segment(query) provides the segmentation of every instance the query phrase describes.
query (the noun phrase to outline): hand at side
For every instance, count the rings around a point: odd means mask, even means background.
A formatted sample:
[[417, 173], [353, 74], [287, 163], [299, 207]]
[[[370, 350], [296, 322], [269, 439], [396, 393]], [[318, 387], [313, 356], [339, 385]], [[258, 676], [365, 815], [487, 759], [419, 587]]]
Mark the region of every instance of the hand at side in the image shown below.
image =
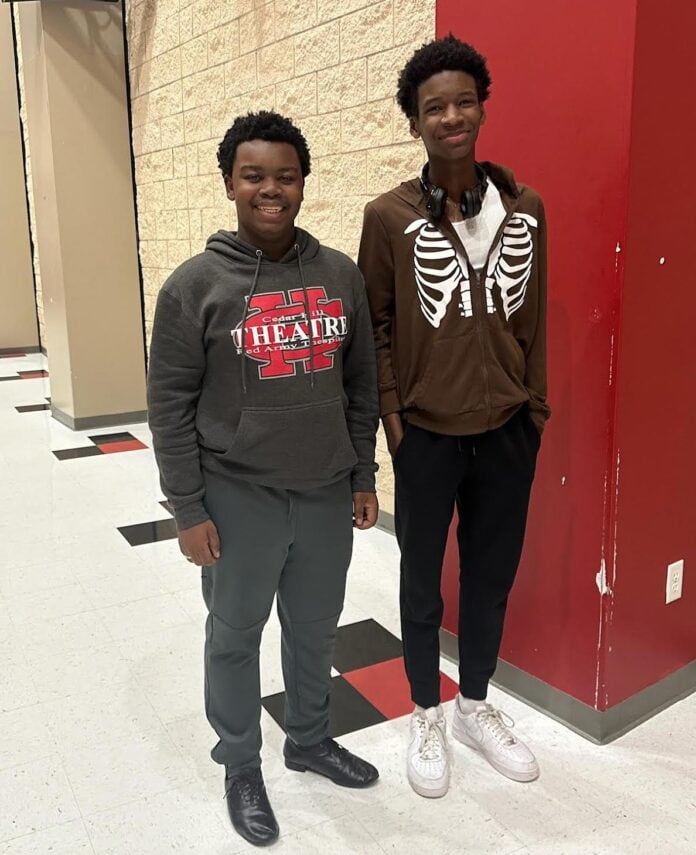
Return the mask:
[[220, 542], [217, 530], [211, 519], [204, 522], [178, 532], [178, 538], [181, 552], [190, 562], [200, 566], [211, 566], [220, 558]]
[[366, 530], [374, 526], [377, 520], [379, 507], [376, 493], [366, 492], [355, 492], [353, 495], [353, 513], [354, 527], [362, 530]]

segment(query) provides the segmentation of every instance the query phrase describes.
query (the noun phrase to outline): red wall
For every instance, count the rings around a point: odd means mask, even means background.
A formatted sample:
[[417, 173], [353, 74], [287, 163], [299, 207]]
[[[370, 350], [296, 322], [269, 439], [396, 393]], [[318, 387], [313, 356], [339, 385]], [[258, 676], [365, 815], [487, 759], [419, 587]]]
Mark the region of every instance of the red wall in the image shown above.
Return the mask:
[[[638, 0], [630, 160], [628, 233], [618, 369], [619, 382], [616, 418], [616, 453], [620, 457], [616, 528], [616, 569], [612, 608], [607, 610], [604, 674], [607, 704], [613, 705], [696, 658], [696, 527], [694, 520], [696, 477], [696, 280], [692, 249], [696, 236], [696, 174], [693, 167], [696, 135], [696, 66], [693, 49], [693, 34], [696, 29], [696, 3], [684, 3], [666, 4], [653, 0]], [[666, 564], [685, 558], [683, 599], [665, 606]]]
[[[451, 32], [472, 43], [488, 58], [494, 81], [478, 152], [479, 158], [497, 160], [513, 168], [519, 180], [536, 187], [545, 199], [549, 225], [549, 339], [551, 420], [542, 447], [524, 558], [512, 599], [501, 656], [507, 661], [589, 704], [604, 708], [607, 702], [599, 650], [605, 642], [610, 597], [600, 595], [595, 578], [603, 560], [612, 561], [615, 384], [623, 254], [615, 250], [626, 243], [629, 136], [636, 0], [586, 0], [581, 4], [544, 0], [521, 4], [516, 0], [437, 0], [437, 34]], [[451, 551], [446, 562], [443, 590], [447, 604], [445, 627], [456, 632], [456, 562]]]

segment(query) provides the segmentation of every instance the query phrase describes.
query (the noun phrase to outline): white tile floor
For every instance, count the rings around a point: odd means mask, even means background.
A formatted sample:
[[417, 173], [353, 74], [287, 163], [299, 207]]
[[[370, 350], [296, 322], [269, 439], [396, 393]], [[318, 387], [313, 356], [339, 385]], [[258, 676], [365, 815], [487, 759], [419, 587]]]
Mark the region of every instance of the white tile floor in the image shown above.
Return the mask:
[[[59, 462], [50, 450], [88, 444], [86, 438], [53, 421], [47, 412], [17, 414], [15, 405], [39, 403], [50, 393], [47, 379], [0, 382], [0, 466], [3, 501], [0, 534], [0, 855], [156, 855], [174, 852], [220, 855], [252, 850], [228, 828], [220, 774], [208, 755], [213, 739], [202, 709], [202, 607], [198, 572], [180, 558], [174, 541], [131, 548], [115, 527], [165, 517], [151, 450]], [[372, 759], [382, 771], [379, 786], [367, 792], [342, 790], [319, 778], [286, 771], [281, 758], [282, 735], [272, 719], [264, 716], [264, 771], [283, 836], [273, 851], [321, 855], [389, 853], [560, 855], [696, 854], [696, 695], [673, 707], [610, 746], [598, 748], [521, 703], [493, 692], [537, 751], [543, 768], [539, 782], [525, 786], [506, 781], [460, 745], [453, 746], [453, 787], [446, 798], [430, 803], [408, 789], [404, 770], [405, 718], [345, 736], [341, 742]], [[343, 623], [371, 616], [398, 635], [396, 547], [391, 535], [376, 531], [357, 535]], [[264, 694], [281, 690], [278, 661], [279, 630], [274, 617], [266, 631], [262, 659]], [[0, 376], [46, 364], [42, 356], [0, 360]], [[123, 427], [150, 445], [145, 425]], [[455, 677], [455, 668], [443, 661], [443, 669]]]

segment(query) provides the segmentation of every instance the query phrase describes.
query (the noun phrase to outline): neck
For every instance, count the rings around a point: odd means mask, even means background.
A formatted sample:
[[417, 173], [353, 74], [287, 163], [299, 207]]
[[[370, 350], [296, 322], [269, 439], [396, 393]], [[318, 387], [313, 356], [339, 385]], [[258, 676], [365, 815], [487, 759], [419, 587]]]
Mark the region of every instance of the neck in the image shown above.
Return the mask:
[[429, 176], [431, 184], [445, 188], [450, 199], [460, 199], [464, 191], [473, 189], [478, 185], [479, 181], [475, 166], [475, 157], [473, 152], [463, 160], [442, 160], [434, 157], [429, 160]]
[[293, 247], [295, 240], [295, 233], [294, 226], [290, 235], [284, 235], [277, 238], [271, 238], [261, 235], [255, 234], [251, 234], [244, 226], [240, 224], [237, 231], [237, 236], [242, 240], [260, 250], [263, 254], [271, 260], [276, 261], [280, 260]]

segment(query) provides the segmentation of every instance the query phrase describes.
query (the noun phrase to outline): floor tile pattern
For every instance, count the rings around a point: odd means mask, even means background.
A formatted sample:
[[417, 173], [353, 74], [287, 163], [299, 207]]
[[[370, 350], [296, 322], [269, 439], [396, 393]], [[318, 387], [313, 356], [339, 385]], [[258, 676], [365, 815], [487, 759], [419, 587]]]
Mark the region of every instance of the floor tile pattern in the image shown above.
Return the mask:
[[[182, 559], [175, 539], [149, 539], [134, 548], [120, 530], [150, 520], [172, 523], [163, 501], [146, 424], [131, 424], [105, 431], [73, 432], [43, 411], [16, 411], [43, 401], [50, 395], [46, 357], [3, 355], [2, 372], [25, 381], [0, 383], [0, 481], [5, 499], [0, 520], [0, 855], [232, 855], [253, 851], [228, 827], [221, 770], [208, 756], [216, 739], [204, 717], [202, 659], [205, 613], [198, 570]], [[684, 699], [607, 747], [595, 746], [514, 698], [492, 689], [489, 699], [514, 718], [517, 732], [535, 748], [543, 773], [529, 786], [506, 781], [466, 747], [451, 742], [452, 786], [445, 799], [426, 801], [411, 792], [404, 772], [409, 710], [399, 693], [398, 559], [394, 537], [382, 531], [357, 532], [336, 656], [336, 728], [342, 744], [372, 760], [380, 770], [380, 783], [368, 791], [347, 791], [313, 775], [285, 770], [282, 757], [283, 731], [265, 708], [262, 712], [264, 777], [283, 835], [271, 851], [299, 855], [693, 855], [696, 850], [696, 695]], [[279, 622], [274, 612], [265, 630], [260, 658], [262, 694], [267, 699], [282, 692]], [[139, 454], [117, 453], [59, 461], [52, 451], [132, 441], [131, 437], [146, 446]], [[376, 723], [351, 731], [367, 704]], [[457, 668], [442, 659], [441, 672], [455, 682]], [[452, 701], [443, 705], [451, 723]]]

